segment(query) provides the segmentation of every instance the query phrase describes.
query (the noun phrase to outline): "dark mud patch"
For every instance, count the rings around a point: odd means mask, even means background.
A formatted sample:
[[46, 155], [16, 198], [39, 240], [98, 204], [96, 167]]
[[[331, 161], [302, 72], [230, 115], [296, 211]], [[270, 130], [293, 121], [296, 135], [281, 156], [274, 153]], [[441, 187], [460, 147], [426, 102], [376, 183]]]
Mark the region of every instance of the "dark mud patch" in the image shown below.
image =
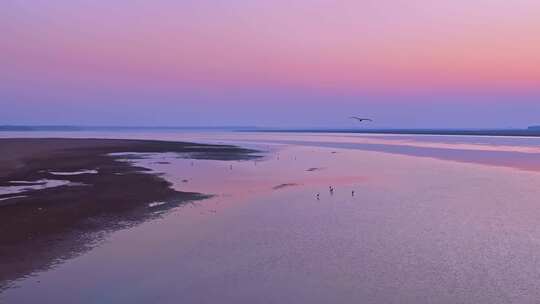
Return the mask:
[[[113, 155], [117, 153], [156, 153], [175, 152], [185, 158], [191, 155], [198, 159], [221, 160], [248, 160], [258, 158], [257, 151], [231, 146], [203, 145], [189, 143], [137, 140], [81, 139], [0, 139], [0, 186], [27, 185], [32, 181], [61, 179], [69, 181], [71, 185], [0, 195], [0, 243], [0, 290], [7, 288], [16, 280], [38, 271], [43, 271], [91, 249], [109, 233], [121, 229], [125, 229], [149, 220], [158, 218], [175, 207], [190, 201], [204, 199], [209, 196], [199, 193], [181, 192], [174, 190], [169, 182], [145, 168], [135, 166], [131, 163], [124, 161], [126, 155]], [[98, 172], [94, 174], [55, 175], [50, 172], [76, 172], [93, 168]]]
[[276, 190], [283, 189], [288, 187], [299, 186], [299, 184], [295, 183], [282, 183], [284, 184], [277, 185], [272, 188], [274, 190]]

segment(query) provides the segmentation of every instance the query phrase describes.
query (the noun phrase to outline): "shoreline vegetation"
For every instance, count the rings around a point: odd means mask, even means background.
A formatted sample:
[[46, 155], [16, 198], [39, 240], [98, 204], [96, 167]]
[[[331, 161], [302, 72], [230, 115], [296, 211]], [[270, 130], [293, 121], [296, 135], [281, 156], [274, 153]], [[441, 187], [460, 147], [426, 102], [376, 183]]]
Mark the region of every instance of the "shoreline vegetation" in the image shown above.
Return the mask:
[[0, 187], [8, 187], [40, 184], [47, 180], [60, 180], [67, 183], [56, 187], [13, 193], [0, 192], [0, 291], [15, 280], [48, 268], [62, 261], [78, 255], [90, 249], [109, 232], [126, 228], [159, 216], [168, 210], [185, 202], [207, 198], [205, 194], [174, 191], [169, 182], [145, 168], [138, 167], [125, 160], [128, 156], [119, 154], [126, 153], [159, 153], [172, 152], [183, 158], [232, 161], [259, 158], [258, 151], [227, 145], [213, 145], [147, 140], [77, 139], [43, 138], [39, 139], [0, 139]]

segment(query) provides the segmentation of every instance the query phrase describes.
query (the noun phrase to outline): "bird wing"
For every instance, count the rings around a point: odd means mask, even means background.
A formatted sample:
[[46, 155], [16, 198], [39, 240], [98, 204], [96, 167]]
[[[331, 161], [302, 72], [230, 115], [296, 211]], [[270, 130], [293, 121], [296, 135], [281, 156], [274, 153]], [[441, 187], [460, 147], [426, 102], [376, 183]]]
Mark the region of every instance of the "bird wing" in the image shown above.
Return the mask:
[[367, 118], [362, 118], [354, 116], [348, 117], [351, 119], [355, 119], [359, 121], [359, 122], [366, 121], [372, 121], [371, 119]]

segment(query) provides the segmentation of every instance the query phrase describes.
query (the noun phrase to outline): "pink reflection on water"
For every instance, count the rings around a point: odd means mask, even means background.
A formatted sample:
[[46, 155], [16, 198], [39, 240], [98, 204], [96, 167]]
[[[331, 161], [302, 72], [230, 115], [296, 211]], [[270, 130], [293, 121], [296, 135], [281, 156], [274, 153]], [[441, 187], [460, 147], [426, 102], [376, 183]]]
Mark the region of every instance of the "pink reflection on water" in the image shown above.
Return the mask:
[[12, 132], [0, 133], [0, 137], [62, 137], [148, 139], [152, 139], [220, 144], [235, 144], [245, 146], [256, 145], [264, 150], [271, 149], [277, 145], [284, 144], [309, 146], [314, 147], [330, 147], [382, 152], [463, 162], [476, 163], [492, 166], [508, 167], [531, 171], [540, 171], [540, 138], [513, 137], [412, 135], [345, 134], [341, 133], [266, 133], [244, 132], [186, 132], [182, 131], [160, 132], [142, 132]]
[[[288, 185], [295, 188], [319, 188], [319, 192], [328, 191], [328, 186], [353, 186], [366, 182], [368, 178], [359, 167], [357, 174], [353, 169], [354, 165], [354, 159], [347, 160], [348, 151], [343, 151], [340, 155], [333, 153], [335, 149], [315, 149], [308, 147], [295, 147], [294, 149], [284, 147], [267, 155], [264, 160], [230, 162], [226, 161], [193, 160], [180, 158], [173, 154], [157, 154], [150, 158], [136, 162], [143, 166], [151, 168], [160, 173], [164, 173], [166, 178], [173, 183], [174, 187], [180, 191], [198, 192], [244, 199], [256, 196], [264, 195], [269, 192], [281, 190], [279, 185]], [[368, 179], [376, 179], [377, 175], [372, 175]]]
[[[540, 242], [539, 174], [511, 169], [360, 150], [298, 146], [282, 146], [268, 154], [265, 161], [225, 162], [180, 159], [175, 155], [158, 155], [140, 162], [160, 172], [180, 190], [216, 194], [213, 198], [181, 207], [161, 220], [152, 222], [112, 235], [107, 243], [86, 255], [19, 284], [19, 289], [8, 290], [4, 298], [9, 302], [37, 302], [45, 296], [51, 301], [61, 303], [90, 303], [95, 299], [118, 303], [131, 303], [145, 299], [158, 299], [165, 303], [255, 303], [534, 303], [540, 296], [540, 282], [538, 278]], [[294, 183], [299, 185], [274, 190], [275, 185]], [[330, 185], [336, 188], [333, 194], [327, 190]], [[314, 196], [320, 192], [320, 201]]]

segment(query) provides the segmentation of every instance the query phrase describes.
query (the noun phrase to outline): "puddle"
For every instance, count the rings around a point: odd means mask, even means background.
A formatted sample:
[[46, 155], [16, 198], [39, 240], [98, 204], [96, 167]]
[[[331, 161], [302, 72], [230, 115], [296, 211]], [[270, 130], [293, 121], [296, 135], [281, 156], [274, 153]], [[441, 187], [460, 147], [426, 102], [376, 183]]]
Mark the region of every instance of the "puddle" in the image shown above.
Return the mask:
[[62, 176], [70, 176], [84, 174], [96, 174], [99, 172], [96, 170], [81, 170], [79, 171], [67, 172], [49, 171], [50, 174]]
[[[11, 181], [10, 183], [18, 185], [10, 186], [0, 186], [0, 195], [6, 195], [27, 192], [25, 191], [40, 190], [56, 187], [68, 185], [76, 186], [80, 185], [66, 180], [56, 180], [40, 179], [42, 180], [30, 181]], [[19, 185], [23, 183], [25, 185]]]

